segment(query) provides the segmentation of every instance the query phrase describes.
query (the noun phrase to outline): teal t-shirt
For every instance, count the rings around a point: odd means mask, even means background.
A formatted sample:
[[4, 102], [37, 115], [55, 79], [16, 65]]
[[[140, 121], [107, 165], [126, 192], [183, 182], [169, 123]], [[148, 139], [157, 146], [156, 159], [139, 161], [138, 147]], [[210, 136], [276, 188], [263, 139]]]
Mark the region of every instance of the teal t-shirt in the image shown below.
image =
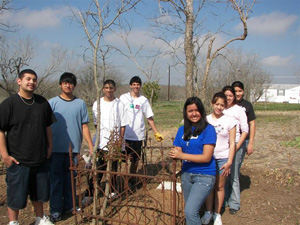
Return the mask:
[[[173, 143], [176, 146], [181, 147], [184, 153], [193, 154], [197, 155], [198, 154], [203, 154], [203, 145], [207, 144], [211, 144], [215, 145], [217, 136], [214, 127], [209, 124], [208, 124], [204, 130], [197, 136], [195, 137], [191, 137], [190, 140], [186, 140], [188, 141], [183, 140], [184, 128], [182, 125], [178, 130], [177, 134]], [[186, 172], [190, 173], [210, 175], [216, 175], [216, 166], [214, 157], [212, 155], [212, 159], [207, 163], [196, 163], [184, 160], [182, 164], [182, 172]]]
[[69, 101], [63, 99], [57, 96], [49, 100], [50, 105], [57, 120], [58, 121], [52, 124], [53, 142], [53, 153], [68, 153], [70, 144], [71, 144], [73, 153], [79, 153], [80, 151], [82, 140], [83, 135], [82, 134], [82, 124], [89, 123], [89, 118], [87, 109], [86, 105], [84, 101], [78, 98], [74, 98], [73, 100]]

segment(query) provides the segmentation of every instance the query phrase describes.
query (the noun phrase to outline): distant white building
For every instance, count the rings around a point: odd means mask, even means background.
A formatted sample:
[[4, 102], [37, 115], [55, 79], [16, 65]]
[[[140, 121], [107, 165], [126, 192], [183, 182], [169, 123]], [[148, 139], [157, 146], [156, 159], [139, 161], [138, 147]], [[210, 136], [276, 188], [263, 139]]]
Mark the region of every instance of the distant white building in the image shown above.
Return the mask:
[[263, 94], [258, 100], [258, 102], [269, 102], [288, 103], [300, 103], [300, 85], [298, 84], [293, 85], [291, 84], [271, 84], [266, 90], [265, 88]]

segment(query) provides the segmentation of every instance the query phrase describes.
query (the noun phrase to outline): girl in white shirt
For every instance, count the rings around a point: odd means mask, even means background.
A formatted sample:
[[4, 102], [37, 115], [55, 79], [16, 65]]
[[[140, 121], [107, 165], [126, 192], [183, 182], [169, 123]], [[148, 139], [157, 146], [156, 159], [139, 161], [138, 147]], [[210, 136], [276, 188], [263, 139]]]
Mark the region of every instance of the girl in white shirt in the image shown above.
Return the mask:
[[240, 187], [239, 178], [240, 172], [239, 167], [241, 159], [241, 155], [243, 151], [243, 147], [242, 144], [245, 140], [247, 136], [249, 130], [247, 121], [247, 117], [245, 112], [241, 107], [236, 104], [236, 100], [235, 91], [232, 86], [225, 86], [222, 90], [226, 96], [227, 100], [227, 106], [223, 113], [230, 116], [234, 117], [238, 123], [236, 129], [236, 152], [231, 169], [231, 172], [225, 186], [225, 206], [229, 205], [229, 210], [230, 214], [236, 214], [240, 207]]
[[[209, 224], [212, 218], [214, 219], [214, 225], [221, 225], [222, 223], [220, 214], [225, 195], [225, 191], [224, 186], [228, 175], [229, 175], [235, 152], [236, 122], [232, 116], [224, 115], [223, 111], [227, 105], [227, 100], [225, 95], [223, 92], [219, 92], [214, 95], [211, 104], [213, 110], [211, 114], [207, 116], [207, 119], [210, 124], [214, 126], [217, 134], [217, 140], [216, 145], [214, 151], [214, 157], [216, 161], [217, 174], [216, 177], [216, 182], [213, 190], [208, 197], [205, 203], [207, 210], [202, 218], [202, 224]], [[214, 214], [213, 211], [213, 204], [214, 206]]]

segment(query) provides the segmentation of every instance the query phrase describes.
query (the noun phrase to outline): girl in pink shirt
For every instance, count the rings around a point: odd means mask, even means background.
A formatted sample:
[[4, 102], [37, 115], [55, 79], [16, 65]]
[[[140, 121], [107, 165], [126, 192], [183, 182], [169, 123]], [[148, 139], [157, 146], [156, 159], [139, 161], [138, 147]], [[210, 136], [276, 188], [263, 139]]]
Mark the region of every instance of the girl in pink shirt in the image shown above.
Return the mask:
[[232, 86], [225, 86], [222, 91], [226, 96], [227, 100], [227, 104], [226, 109], [222, 112], [226, 115], [234, 117], [237, 122], [236, 133], [236, 151], [232, 165], [231, 170], [228, 181], [226, 182], [225, 189], [225, 206], [229, 206], [229, 214], [236, 214], [240, 208], [240, 185], [239, 180], [240, 170], [239, 166], [241, 163], [241, 155], [243, 152], [243, 145], [242, 145], [246, 138], [249, 130], [247, 121], [247, 117], [245, 112], [241, 107], [236, 104], [236, 100], [235, 91]]
[[[222, 92], [217, 92], [213, 97], [211, 102], [213, 110], [211, 114], [207, 116], [207, 121], [215, 128], [217, 135], [217, 140], [216, 145], [214, 151], [214, 157], [216, 161], [217, 174], [216, 177], [216, 182], [213, 190], [208, 197], [205, 203], [207, 210], [202, 218], [202, 224], [209, 224], [212, 218], [213, 218], [215, 224], [221, 225], [222, 223], [220, 214], [225, 195], [225, 191], [224, 186], [228, 175], [229, 175], [235, 152], [235, 146], [236, 126], [237, 122], [232, 116], [224, 115], [223, 111], [227, 105], [227, 100], [225, 94]], [[213, 204], [214, 206], [214, 214], [213, 211]]]

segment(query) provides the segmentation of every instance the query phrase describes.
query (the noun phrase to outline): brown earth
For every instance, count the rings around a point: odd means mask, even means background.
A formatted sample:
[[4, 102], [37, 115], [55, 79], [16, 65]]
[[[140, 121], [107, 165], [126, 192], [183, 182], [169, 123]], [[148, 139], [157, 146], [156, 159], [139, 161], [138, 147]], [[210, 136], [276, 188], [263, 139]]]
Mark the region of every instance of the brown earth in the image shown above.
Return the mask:
[[[300, 149], [295, 147], [287, 147], [281, 143], [293, 140], [300, 135], [300, 111], [292, 112], [257, 112], [257, 129], [255, 141], [255, 153], [245, 159], [241, 172], [241, 208], [236, 215], [230, 215], [227, 208], [222, 216], [223, 224], [237, 225], [244, 224], [267, 225], [271, 224], [282, 225], [300, 225]], [[8, 224], [7, 209], [5, 203], [5, 179], [4, 170], [0, 171], [0, 224]], [[21, 210], [20, 217], [21, 224], [30, 224], [34, 222], [33, 209], [29, 202], [27, 209]], [[70, 216], [57, 224], [74, 224], [74, 219], [71, 214]], [[176, 130], [172, 133], [169, 129], [168, 133], [176, 134]]]

